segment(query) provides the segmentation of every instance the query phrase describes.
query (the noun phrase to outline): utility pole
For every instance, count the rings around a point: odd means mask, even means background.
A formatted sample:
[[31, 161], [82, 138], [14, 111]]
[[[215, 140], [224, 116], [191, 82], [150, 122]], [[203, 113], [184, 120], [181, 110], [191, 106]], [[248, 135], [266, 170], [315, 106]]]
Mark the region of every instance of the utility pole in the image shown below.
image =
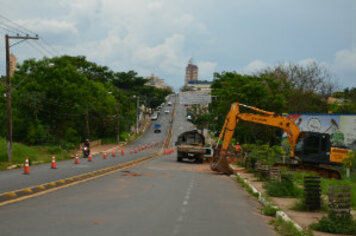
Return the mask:
[[[11, 47], [22, 42], [23, 41], [30, 39], [34, 40], [38, 40], [39, 39], [37, 35], [34, 37], [30, 37], [29, 35], [23, 36], [18, 35], [16, 36], [10, 36], [6, 34], [5, 36], [6, 56], [6, 99], [7, 99], [6, 104], [6, 108], [7, 130], [7, 137], [6, 135], [7, 143], [7, 150], [8, 162], [12, 162], [12, 113], [11, 92], [11, 82], [10, 63], [10, 47]], [[17, 42], [12, 45], [10, 45], [10, 39], [19, 39], [22, 40]]]

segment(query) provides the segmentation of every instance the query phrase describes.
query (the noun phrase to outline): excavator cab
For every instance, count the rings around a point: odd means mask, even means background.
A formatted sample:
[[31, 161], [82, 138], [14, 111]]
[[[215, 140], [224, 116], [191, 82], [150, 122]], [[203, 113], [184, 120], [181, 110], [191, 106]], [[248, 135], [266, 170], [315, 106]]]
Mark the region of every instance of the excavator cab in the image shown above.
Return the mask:
[[335, 166], [342, 166], [342, 161], [338, 162], [331, 160], [331, 153], [334, 149], [331, 144], [330, 135], [326, 133], [308, 132], [301, 132], [300, 137], [295, 147], [295, 155], [298, 160], [299, 157], [303, 163], [320, 164]]

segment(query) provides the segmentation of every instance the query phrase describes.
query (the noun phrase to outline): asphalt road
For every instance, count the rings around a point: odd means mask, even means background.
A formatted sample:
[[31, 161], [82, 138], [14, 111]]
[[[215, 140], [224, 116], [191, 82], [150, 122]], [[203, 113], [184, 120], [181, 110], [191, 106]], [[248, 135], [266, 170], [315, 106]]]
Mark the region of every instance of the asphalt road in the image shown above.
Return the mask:
[[[104, 160], [100, 155], [93, 155], [93, 162], [88, 162], [85, 158], [80, 158], [80, 164], [75, 165], [73, 160], [69, 160], [57, 162], [56, 165], [57, 169], [50, 169], [50, 163], [31, 166], [31, 172], [28, 176], [23, 174], [23, 168], [6, 171], [0, 171], [0, 193], [12, 191], [53, 181], [78, 175], [118, 164], [148, 156], [158, 151], [158, 149], [162, 147], [162, 141], [164, 140], [169, 124], [170, 113], [169, 115], [162, 113], [159, 117], [157, 121], [152, 121], [144, 135], [129, 145], [125, 147], [125, 156], [120, 156], [122, 155], [116, 152], [116, 158], [111, 157], [110, 153], [108, 153], [108, 158]], [[130, 154], [129, 150], [133, 149], [141, 145], [152, 143], [159, 142], [159, 146], [136, 153]], [[154, 123], [160, 123], [162, 132], [160, 133], [154, 133]], [[162, 110], [172, 110], [172, 108], [166, 105]]]
[[[0, 235], [28, 235], [32, 236], [51, 235], [96, 235], [139, 235], [202, 235], [207, 236], [214, 235], [274, 235], [264, 218], [258, 214], [257, 206], [255, 200], [247, 195], [243, 189], [229, 177], [212, 173], [207, 165], [201, 165], [190, 163], [177, 163], [175, 153], [167, 156], [162, 156], [118, 172], [98, 178], [94, 180], [72, 186], [43, 195], [5, 206], [0, 208]], [[189, 125], [186, 121], [184, 107], [178, 105], [174, 125], [175, 137]]]

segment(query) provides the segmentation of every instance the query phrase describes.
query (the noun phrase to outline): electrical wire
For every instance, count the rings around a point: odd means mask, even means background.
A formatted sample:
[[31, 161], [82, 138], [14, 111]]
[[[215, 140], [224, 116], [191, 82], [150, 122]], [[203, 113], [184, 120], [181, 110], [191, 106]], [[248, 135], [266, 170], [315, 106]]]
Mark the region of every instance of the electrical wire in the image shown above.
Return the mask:
[[[17, 30], [25, 34], [32, 34], [36, 35], [38, 34], [28, 29], [21, 25], [16, 23], [8, 18], [0, 14], [0, 18], [2, 18], [6, 20], [13, 25], [17, 26], [18, 27], [23, 29], [25, 31], [19, 30]], [[26, 31], [28, 32], [23, 32]]]

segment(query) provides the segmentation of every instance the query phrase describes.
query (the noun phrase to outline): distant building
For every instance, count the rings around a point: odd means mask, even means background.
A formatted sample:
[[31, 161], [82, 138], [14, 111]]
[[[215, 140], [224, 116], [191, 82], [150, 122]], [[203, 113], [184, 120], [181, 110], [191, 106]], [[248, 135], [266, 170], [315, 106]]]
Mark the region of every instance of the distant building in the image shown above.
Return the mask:
[[150, 75], [152, 76], [147, 77], [148, 81], [145, 85], [152, 86], [159, 88], [167, 88], [167, 86], [164, 81], [164, 80], [158, 77], [153, 74]]
[[13, 75], [16, 69], [17, 63], [17, 59], [15, 55], [14, 54], [10, 54], [10, 77]]
[[185, 83], [185, 85], [188, 85], [188, 82], [191, 81], [197, 81], [198, 79], [198, 66], [193, 64], [192, 59], [190, 59], [186, 68]]
[[188, 81], [188, 84], [185, 86], [192, 89], [190, 90], [197, 91], [211, 91], [211, 86], [212, 82], [211, 81], [203, 80], [205, 81], [198, 80], [196, 81]]

